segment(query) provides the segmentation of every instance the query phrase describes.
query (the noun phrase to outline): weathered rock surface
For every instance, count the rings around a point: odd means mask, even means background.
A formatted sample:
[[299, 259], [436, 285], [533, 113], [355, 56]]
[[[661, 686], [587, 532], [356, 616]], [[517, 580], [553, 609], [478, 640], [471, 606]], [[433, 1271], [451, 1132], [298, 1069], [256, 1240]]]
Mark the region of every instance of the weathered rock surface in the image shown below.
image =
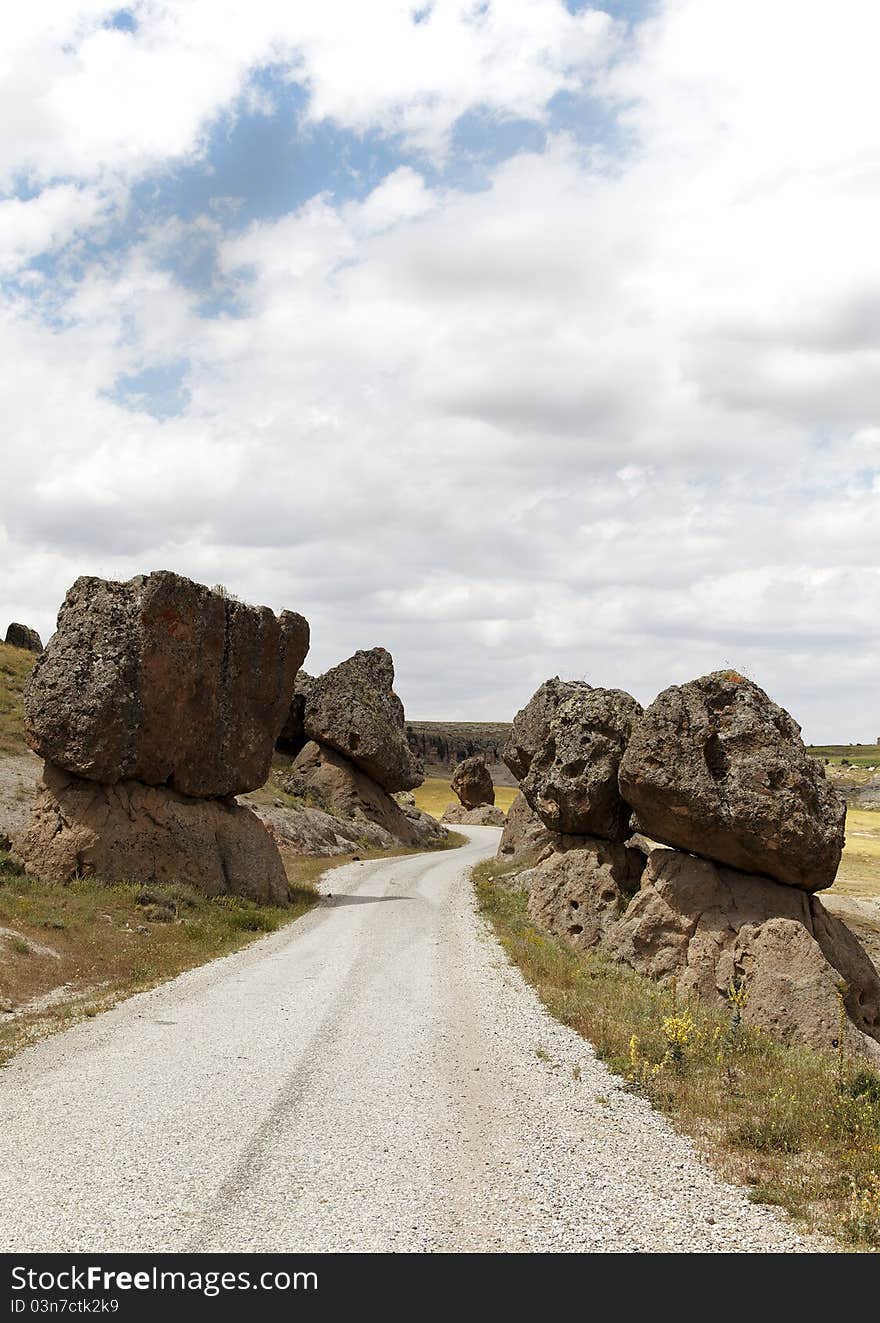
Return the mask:
[[[621, 758], [643, 708], [623, 690], [595, 688], [580, 683], [550, 711], [546, 694], [542, 704], [542, 728], [547, 733], [543, 744], [532, 753], [527, 772], [521, 783], [522, 793], [550, 831], [563, 834], [590, 835], [622, 843], [630, 834], [631, 810], [619, 791], [618, 776]], [[530, 727], [534, 734], [537, 722]]]
[[513, 865], [531, 863], [541, 859], [552, 850], [554, 838], [532, 809], [520, 791], [515, 797], [508, 811], [496, 857]]
[[744, 1022], [762, 1026], [785, 1040], [796, 1040], [821, 1048], [835, 1047], [841, 1017], [837, 986], [844, 982], [848, 1044], [880, 1059], [880, 976], [852, 933], [814, 898], [801, 889], [779, 884], [764, 876], [749, 875], [673, 850], [658, 849], [651, 853], [640, 890], [620, 919], [607, 932], [605, 943], [610, 953], [644, 975], [657, 979], [674, 978], [681, 993], [717, 1006], [724, 1005], [730, 984], [743, 980], [748, 993]]
[[532, 921], [558, 934], [575, 948], [584, 951], [594, 949], [620, 917], [638, 887], [646, 863], [642, 852], [603, 839], [586, 837], [568, 837], [558, 840], [555, 851], [532, 871], [529, 880], [528, 914]]
[[379, 785], [335, 750], [310, 740], [293, 763], [286, 784], [291, 793], [307, 796], [319, 807], [331, 813], [345, 818], [356, 824], [361, 822], [380, 827], [398, 844], [429, 846], [442, 842], [446, 833], [437, 821], [417, 809], [402, 807]]
[[475, 809], [483, 805], [495, 805], [495, 794], [492, 778], [484, 758], [480, 756], [474, 756], [461, 761], [454, 770], [451, 781], [451, 787], [464, 809]]
[[108, 785], [130, 779], [168, 787], [195, 798], [222, 797], [254, 789], [265, 783], [276, 739], [288, 713], [295, 677], [308, 649], [309, 627], [301, 615], [245, 605], [164, 570], [123, 583], [81, 577], [70, 589], [59, 614], [57, 631], [37, 663], [25, 691], [25, 731], [32, 748], [44, 758], [81, 777]]
[[444, 811], [441, 821], [447, 824], [503, 827], [506, 820], [505, 814], [499, 807], [489, 804], [484, 804], [468, 810], [462, 803], [450, 803]]
[[514, 720], [509, 742], [502, 751], [502, 760], [520, 783], [528, 774], [533, 757], [548, 744], [550, 737], [550, 725], [553, 717], [561, 704], [579, 690], [590, 688], [584, 682], [576, 681], [567, 682], [555, 677], [541, 685], [523, 709], [518, 712]]
[[393, 689], [394, 669], [391, 654], [382, 647], [360, 651], [328, 672], [311, 680], [306, 695], [304, 726], [308, 739], [336, 750], [388, 792], [413, 789], [424, 780], [422, 767], [407, 741], [403, 705]]
[[637, 724], [620, 765], [620, 793], [635, 809], [642, 831], [652, 838], [747, 872], [761, 873], [809, 892], [828, 886], [834, 881], [844, 841], [845, 801], [825, 779], [823, 767], [806, 753], [797, 723], [752, 682], [730, 672], [719, 672], [662, 692]]
[[43, 646], [38, 632], [27, 626], [17, 622], [12, 622], [8, 627], [5, 639], [5, 644], [37, 653], [43, 652]]
[[77, 776], [48, 764], [38, 785], [37, 801], [28, 827], [13, 838], [13, 855], [29, 874], [50, 882], [65, 883], [78, 876], [94, 876], [106, 882], [186, 883], [209, 895], [232, 893], [263, 901], [286, 903], [289, 885], [277, 847], [260, 821], [249, 809], [230, 802], [189, 798], [167, 788], [124, 780], [108, 787]]

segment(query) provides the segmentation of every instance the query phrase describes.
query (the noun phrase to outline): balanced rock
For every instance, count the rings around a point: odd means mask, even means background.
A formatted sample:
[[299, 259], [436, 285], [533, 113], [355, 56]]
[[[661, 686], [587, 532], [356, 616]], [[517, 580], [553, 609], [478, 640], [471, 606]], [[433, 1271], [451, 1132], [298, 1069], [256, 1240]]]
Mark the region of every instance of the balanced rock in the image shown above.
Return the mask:
[[679, 992], [719, 1008], [725, 1005], [730, 986], [744, 985], [747, 995], [744, 1022], [761, 1026], [786, 1041], [800, 1041], [820, 1048], [834, 1048], [838, 1041], [841, 989], [847, 1016], [845, 1029], [847, 1044], [880, 1060], [880, 976], [853, 934], [813, 896], [760, 875], [750, 875], [674, 850], [657, 849], [651, 853], [640, 889], [622, 917], [606, 933], [605, 946], [612, 955], [651, 979], [674, 979]]
[[310, 741], [295, 759], [286, 783], [288, 789], [315, 803], [318, 807], [356, 823], [360, 821], [381, 827], [400, 844], [429, 846], [442, 842], [446, 833], [437, 821], [415, 808], [403, 807], [378, 784], [334, 749]]
[[797, 723], [755, 684], [733, 672], [718, 672], [660, 694], [637, 725], [620, 765], [620, 789], [625, 800], [634, 808], [642, 831], [651, 838], [747, 872], [766, 874], [782, 882], [811, 892], [830, 885], [834, 880], [844, 842], [845, 802], [825, 778], [823, 766], [806, 753]]
[[394, 667], [390, 652], [380, 647], [367, 651], [360, 651], [328, 672], [310, 681], [306, 695], [304, 726], [308, 739], [336, 750], [389, 793], [416, 788], [424, 779], [423, 770], [407, 741], [403, 705], [393, 689]]
[[531, 872], [527, 913], [534, 922], [556, 933], [577, 949], [585, 951], [595, 948], [620, 917], [638, 887], [645, 864], [645, 856], [639, 851], [603, 839], [584, 837], [567, 838], [557, 841], [556, 850]]
[[512, 865], [524, 865], [537, 862], [552, 851], [554, 838], [526, 800], [522, 793], [518, 791], [508, 811], [496, 857]]
[[57, 631], [36, 665], [25, 690], [25, 731], [32, 748], [45, 759], [80, 777], [110, 785], [127, 779], [168, 787], [192, 798], [222, 797], [259, 788], [267, 778], [275, 742], [287, 716], [296, 674], [308, 650], [309, 628], [302, 616], [288, 611], [277, 618], [269, 608], [245, 605], [175, 574], [162, 571], [121, 583], [81, 577], [70, 589], [59, 614]]
[[463, 759], [453, 771], [451, 787], [464, 809], [474, 809], [484, 805], [494, 805], [495, 795], [492, 778], [483, 756], [475, 756]]
[[482, 804], [473, 808], [467, 808], [463, 803], [452, 803], [447, 806], [442, 816], [441, 821], [446, 824], [503, 827], [506, 819], [503, 810], [493, 804]]
[[126, 781], [104, 786], [47, 764], [42, 776], [30, 825], [13, 839], [13, 857], [29, 874], [48, 882], [64, 883], [80, 876], [95, 877], [104, 882], [185, 883], [208, 895], [232, 893], [256, 900], [286, 904], [289, 886], [278, 849], [261, 821], [248, 809], [233, 802], [190, 798], [168, 788]]
[[542, 684], [529, 701], [515, 716], [509, 741], [501, 753], [502, 760], [520, 783], [528, 773], [533, 757], [548, 744], [552, 719], [560, 705], [580, 689], [590, 688], [583, 682], [577, 681], [567, 682], [555, 677]]
[[44, 649], [38, 632], [23, 624], [14, 621], [8, 627], [5, 639], [5, 644], [36, 653], [41, 653]]
[[591, 835], [622, 843], [630, 834], [631, 810], [619, 791], [618, 776], [621, 758], [643, 708], [624, 690], [595, 688], [580, 683], [549, 712], [545, 706], [545, 742], [533, 752], [520, 787], [529, 804], [549, 829], [559, 834]]

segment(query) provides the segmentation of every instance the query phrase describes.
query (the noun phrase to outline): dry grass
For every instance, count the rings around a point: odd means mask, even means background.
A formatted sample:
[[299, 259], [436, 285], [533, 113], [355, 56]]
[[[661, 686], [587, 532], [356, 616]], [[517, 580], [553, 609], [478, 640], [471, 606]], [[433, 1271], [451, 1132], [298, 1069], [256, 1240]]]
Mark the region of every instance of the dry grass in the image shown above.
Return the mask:
[[22, 699], [24, 686], [36, 659], [36, 654], [0, 643], [0, 756], [22, 754], [27, 748], [23, 733], [23, 714]]
[[839, 893], [862, 897], [880, 897], [880, 810], [862, 810], [850, 808], [847, 813], [846, 830], [846, 845], [839, 870], [831, 894]]
[[[428, 778], [414, 792], [417, 808], [439, 820], [450, 803], [459, 803], [452, 789], [450, 781], [439, 778]], [[517, 792], [517, 787], [495, 786], [495, 804], [505, 812], [508, 810]]]
[[725, 1014], [712, 1014], [699, 1005], [675, 1005], [675, 993], [597, 954], [583, 957], [527, 921], [525, 897], [497, 886], [498, 864], [481, 864], [475, 874], [480, 907], [492, 922], [504, 947], [553, 1014], [592, 1042], [599, 1056], [695, 1140], [725, 1177], [749, 1188], [753, 1201], [778, 1205], [808, 1229], [832, 1234], [849, 1246], [867, 1250], [880, 1246], [880, 1076], [852, 1061], [841, 1061], [803, 1048], [782, 1046], [760, 1031], [740, 1026], [734, 1002]]

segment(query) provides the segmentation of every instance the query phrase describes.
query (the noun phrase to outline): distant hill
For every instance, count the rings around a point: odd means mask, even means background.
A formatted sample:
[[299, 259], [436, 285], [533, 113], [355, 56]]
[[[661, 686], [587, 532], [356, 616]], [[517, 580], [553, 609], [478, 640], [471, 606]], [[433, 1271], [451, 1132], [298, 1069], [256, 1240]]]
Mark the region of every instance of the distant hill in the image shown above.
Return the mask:
[[512, 727], [509, 723], [441, 722], [407, 721], [407, 733], [410, 745], [422, 758], [428, 775], [448, 778], [454, 768], [463, 758], [484, 753], [495, 784], [507, 786], [517, 785], [515, 779], [500, 759], [501, 751], [508, 740]]

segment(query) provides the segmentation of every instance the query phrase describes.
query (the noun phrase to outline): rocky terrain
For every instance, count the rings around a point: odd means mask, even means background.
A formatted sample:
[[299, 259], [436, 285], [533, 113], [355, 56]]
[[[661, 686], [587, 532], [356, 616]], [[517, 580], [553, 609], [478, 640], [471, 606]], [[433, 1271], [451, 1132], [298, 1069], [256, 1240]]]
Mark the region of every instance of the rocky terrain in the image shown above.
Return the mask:
[[445, 722], [408, 720], [406, 724], [407, 735], [411, 748], [424, 764], [426, 776], [449, 779], [456, 765], [467, 758], [482, 755], [485, 759], [495, 785], [512, 786], [517, 784], [500, 755], [510, 736], [510, 723]]
[[495, 806], [495, 792], [492, 777], [483, 755], [477, 755], [465, 759], [454, 768], [450, 787], [459, 801], [450, 803], [445, 810], [442, 817], [443, 823], [478, 826], [503, 826], [506, 819], [504, 812]]
[[720, 1007], [736, 986], [748, 989], [743, 1018], [785, 1040], [836, 1050], [843, 1031], [848, 1049], [880, 1062], [880, 975], [852, 932], [813, 894], [832, 885], [844, 846], [845, 802], [801, 743], [799, 726], [756, 685], [733, 672], [719, 672], [664, 691], [646, 711], [622, 693], [551, 679], [516, 717], [504, 756], [522, 789], [502, 834], [497, 857], [511, 865], [510, 881], [528, 891], [531, 918], [583, 951], [599, 949], [650, 978], [675, 981], [681, 992]]

